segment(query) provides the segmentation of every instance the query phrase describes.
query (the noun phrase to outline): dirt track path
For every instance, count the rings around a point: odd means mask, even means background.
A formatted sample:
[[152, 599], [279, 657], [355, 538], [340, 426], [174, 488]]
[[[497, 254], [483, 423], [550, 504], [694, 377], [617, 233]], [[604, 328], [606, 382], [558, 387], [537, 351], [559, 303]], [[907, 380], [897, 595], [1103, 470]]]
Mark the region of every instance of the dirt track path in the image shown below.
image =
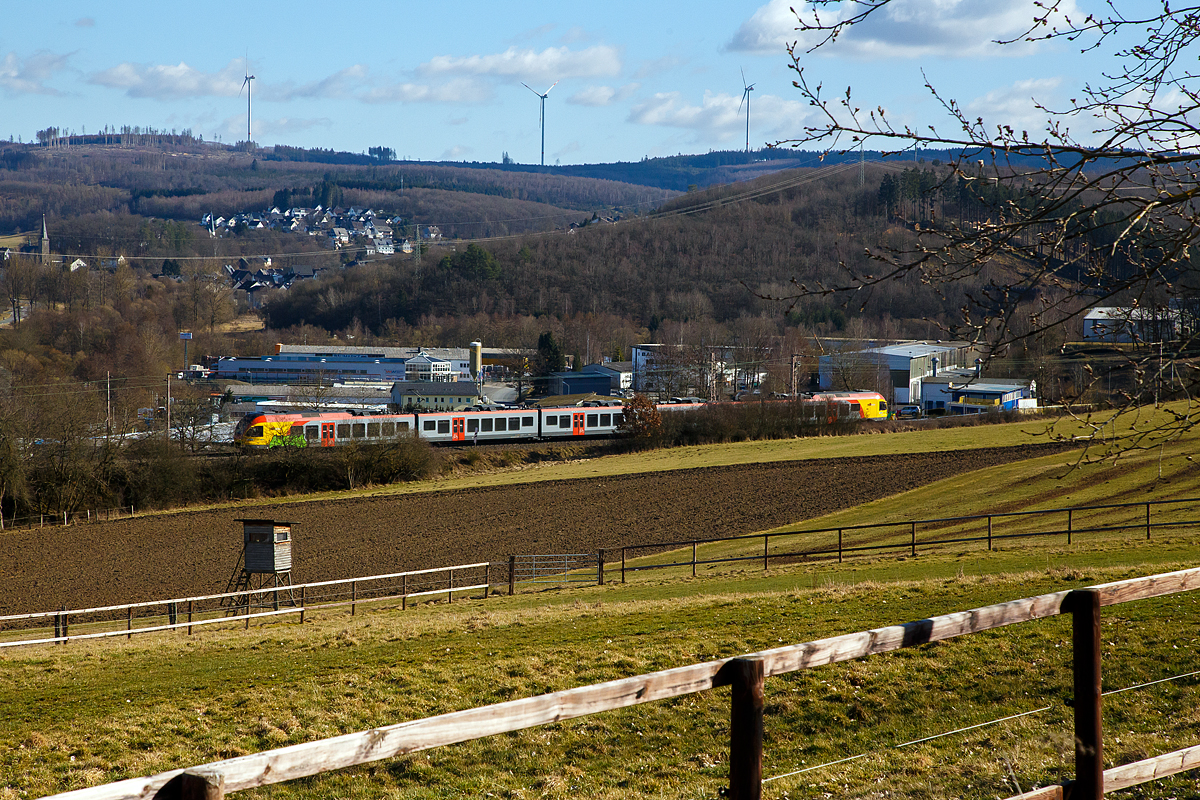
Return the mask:
[[300, 523], [294, 542], [294, 583], [508, 558], [509, 553], [592, 552], [627, 544], [744, 534], [822, 515], [969, 471], [1055, 452], [1053, 446], [1029, 446], [953, 452], [784, 462], [676, 471], [598, 479], [542, 482], [503, 487], [422, 493], [381, 498], [311, 502], [165, 515], [71, 527], [0, 533], [0, 615], [140, 601], [223, 591], [237, 561], [241, 545], [241, 517], [277, 518]]

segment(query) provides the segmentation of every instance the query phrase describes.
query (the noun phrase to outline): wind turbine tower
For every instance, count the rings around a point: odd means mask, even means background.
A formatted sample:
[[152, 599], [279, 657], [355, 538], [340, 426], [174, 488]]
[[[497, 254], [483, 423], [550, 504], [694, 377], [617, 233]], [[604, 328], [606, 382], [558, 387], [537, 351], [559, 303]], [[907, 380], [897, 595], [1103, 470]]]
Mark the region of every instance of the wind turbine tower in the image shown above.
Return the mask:
[[249, 74], [248, 67], [248, 58], [247, 61], [247, 67], [245, 79], [242, 88], [247, 89], [247, 147], [249, 148], [252, 142], [251, 127], [251, 81], [255, 79], [254, 75]]
[[541, 137], [541, 165], [544, 166], [545, 162], [545, 134], [544, 115], [545, 101], [550, 91], [556, 86], [559, 81], [555, 81], [544, 93], [539, 93], [527, 84], [523, 83], [522, 84], [541, 99], [540, 117]]
[[744, 88], [742, 103], [739, 103], [739, 113], [743, 102], [746, 108], [746, 151], [748, 154], [749, 146], [749, 131], [750, 109], [750, 94], [753, 90], [755, 85], [751, 84], [747, 85], [745, 81], [744, 70], [742, 70], [742, 76]]

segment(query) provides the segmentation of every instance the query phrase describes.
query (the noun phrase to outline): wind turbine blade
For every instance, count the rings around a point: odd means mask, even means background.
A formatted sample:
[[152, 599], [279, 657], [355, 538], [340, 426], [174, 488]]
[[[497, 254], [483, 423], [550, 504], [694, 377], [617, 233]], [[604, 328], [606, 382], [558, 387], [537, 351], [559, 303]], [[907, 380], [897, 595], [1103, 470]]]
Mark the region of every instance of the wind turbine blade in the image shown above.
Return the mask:
[[739, 102], [738, 113], [740, 114], [742, 107], [746, 100], [746, 92], [744, 91], [741, 101]]
[[560, 81], [555, 81], [555, 83], [550, 86], [541, 96], [544, 98]]
[[523, 87], [524, 86], [536, 95], [541, 96], [540, 93], [539, 93], [527, 84], [523, 82], [522, 83]]
[[744, 73], [744, 69], [743, 68], [739, 68], [741, 73], [741, 75], [743, 82], [744, 88], [746, 85], [745, 77]]

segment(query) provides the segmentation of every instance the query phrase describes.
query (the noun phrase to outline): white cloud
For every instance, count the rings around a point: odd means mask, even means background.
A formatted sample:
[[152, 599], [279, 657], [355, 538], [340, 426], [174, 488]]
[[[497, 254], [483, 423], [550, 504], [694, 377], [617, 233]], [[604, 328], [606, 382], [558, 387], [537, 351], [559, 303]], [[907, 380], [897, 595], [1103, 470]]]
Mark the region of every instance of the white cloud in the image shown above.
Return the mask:
[[444, 151], [441, 156], [441, 160], [446, 161], [463, 160], [463, 157], [474, 152], [473, 148], [463, 145], [457, 145]]
[[509, 47], [504, 53], [461, 57], [437, 56], [419, 67], [418, 72], [433, 75], [471, 75], [516, 78], [522, 80], [552, 81], [575, 77], [598, 77], [618, 74], [621, 69], [621, 60], [617, 49], [607, 45], [597, 45], [573, 52], [567, 47], [550, 47], [539, 52], [526, 48]]
[[1002, 124], [1012, 128], [1018, 137], [1026, 130], [1031, 140], [1040, 140], [1044, 137], [1048, 118], [1046, 112], [1037, 109], [1037, 102], [1052, 104], [1062, 79], [1053, 77], [1019, 81], [1009, 86], [997, 89], [971, 101], [964, 106], [964, 112], [969, 119], [982, 118], [990, 133], [995, 132], [995, 126]]
[[[1030, 27], [1036, 15], [1045, 13], [1034, 0], [893, 0], [865, 20], [845, 30], [826, 52], [856, 58], [1017, 56], [1031, 53], [1032, 45], [1022, 42], [1010, 45], [998, 45], [994, 41], [1018, 37]], [[796, 29], [800, 22], [788, 6], [797, 7], [802, 18], [811, 22], [814, 12], [809, 4], [797, 4], [792, 0], [770, 0], [742, 24], [726, 46], [727, 50], [776, 55], [783, 53], [788, 44], [799, 41], [801, 49], [816, 44], [823, 37], [811, 33], [803, 35]], [[862, 11], [860, 4], [844, 3], [832, 8], [824, 7], [818, 11], [822, 22], [830, 23]], [[1056, 12], [1056, 19], [1082, 17], [1073, 0], [1063, 0]]]
[[469, 78], [459, 78], [439, 84], [404, 82], [374, 88], [361, 96], [362, 100], [369, 103], [460, 103], [475, 104], [485, 102], [491, 98], [493, 93], [489, 86], [479, 81]]
[[[732, 140], [745, 136], [746, 112], [741, 96], [706, 92], [700, 105], [692, 105], [683, 100], [680, 92], [657, 93], [648, 100], [635, 106], [627, 119], [634, 123], [687, 129], [723, 140]], [[803, 125], [809, 109], [805, 104], [771, 95], [752, 97], [750, 113], [750, 137], [752, 146], [766, 138], [777, 139], [796, 135]]]
[[357, 89], [361, 87], [369, 71], [364, 65], [356, 64], [339, 71], [323, 79], [298, 86], [287, 83], [277, 85], [269, 84], [262, 89], [260, 96], [264, 99], [276, 100], [307, 99], [315, 98], [328, 99], [346, 98], [354, 94]]
[[67, 67], [68, 55], [57, 55], [44, 50], [21, 60], [11, 51], [0, 62], [0, 88], [14, 94], [34, 94], [57, 95], [62, 94], [58, 90], [46, 85], [46, 81]]
[[236, 96], [244, 83], [243, 61], [239, 59], [231, 62], [219, 72], [207, 73], [197, 70], [183, 62], [176, 65], [141, 65], [127, 62], [91, 75], [88, 82], [110, 88], [123, 89], [128, 97], [165, 100], [210, 96]]
[[625, 100], [637, 91], [640, 87], [641, 83], [631, 83], [615, 88], [604, 85], [593, 85], [585, 88], [567, 98], [567, 103], [577, 105], [597, 107], [601, 107]]

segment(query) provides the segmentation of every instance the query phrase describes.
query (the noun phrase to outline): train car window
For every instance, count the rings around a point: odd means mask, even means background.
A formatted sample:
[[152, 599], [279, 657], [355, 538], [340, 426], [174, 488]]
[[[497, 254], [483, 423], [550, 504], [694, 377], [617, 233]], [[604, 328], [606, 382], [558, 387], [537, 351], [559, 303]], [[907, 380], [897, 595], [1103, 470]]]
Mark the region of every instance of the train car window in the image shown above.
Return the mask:
[[467, 431], [472, 433], [478, 431], [479, 423], [478, 419], [468, 419], [467, 422]]
[[263, 437], [264, 427], [260, 425], [252, 427], [245, 433], [248, 438], [254, 438]]
[[624, 421], [624, 417], [623, 413], [614, 414], [613, 421], [614, 425], [620, 426]]
[[547, 427], [557, 427], [558, 423], [558, 418], [556, 414], [552, 416], [547, 416], [545, 423]]
[[409, 423], [406, 421], [396, 423], [398, 432], [404, 433], [408, 431], [409, 427]]
[[436, 431], [436, 422], [432, 420], [425, 420], [423, 426], [423, 430], [428, 431]]
[[315, 441], [319, 439], [319, 425], [310, 425], [305, 428], [305, 436], [308, 441]]
[[352, 426], [352, 434], [353, 438], [365, 438], [366, 434], [366, 427], [365, 423], [354, 423]]
[[483, 432], [491, 432], [493, 429], [493, 421], [490, 419], [480, 419], [482, 433]]
[[534, 423], [534, 417], [530, 416], [520, 418], [522, 427], [533, 427]]
[[382, 432], [382, 436], [387, 437], [391, 437], [395, 435], [396, 431], [396, 423], [390, 421], [381, 423]]
[[588, 428], [597, 427], [598, 425], [598, 414], [586, 414], [586, 425]]
[[347, 423], [339, 423], [336, 427], [336, 432], [337, 438], [350, 438], [350, 425]]
[[370, 438], [376, 438], [380, 436], [381, 424], [378, 422], [369, 422], [367, 425], [367, 436]]
[[561, 428], [572, 428], [572, 419], [571, 415], [561, 415], [560, 418], [560, 424], [559, 422]]
[[437, 420], [437, 432], [440, 434], [445, 434], [450, 432], [450, 420]]
[[611, 414], [600, 414], [600, 426], [605, 427], [610, 427], [612, 423]]
[[506, 431], [506, 418], [496, 418], [495, 421], [495, 431]]

